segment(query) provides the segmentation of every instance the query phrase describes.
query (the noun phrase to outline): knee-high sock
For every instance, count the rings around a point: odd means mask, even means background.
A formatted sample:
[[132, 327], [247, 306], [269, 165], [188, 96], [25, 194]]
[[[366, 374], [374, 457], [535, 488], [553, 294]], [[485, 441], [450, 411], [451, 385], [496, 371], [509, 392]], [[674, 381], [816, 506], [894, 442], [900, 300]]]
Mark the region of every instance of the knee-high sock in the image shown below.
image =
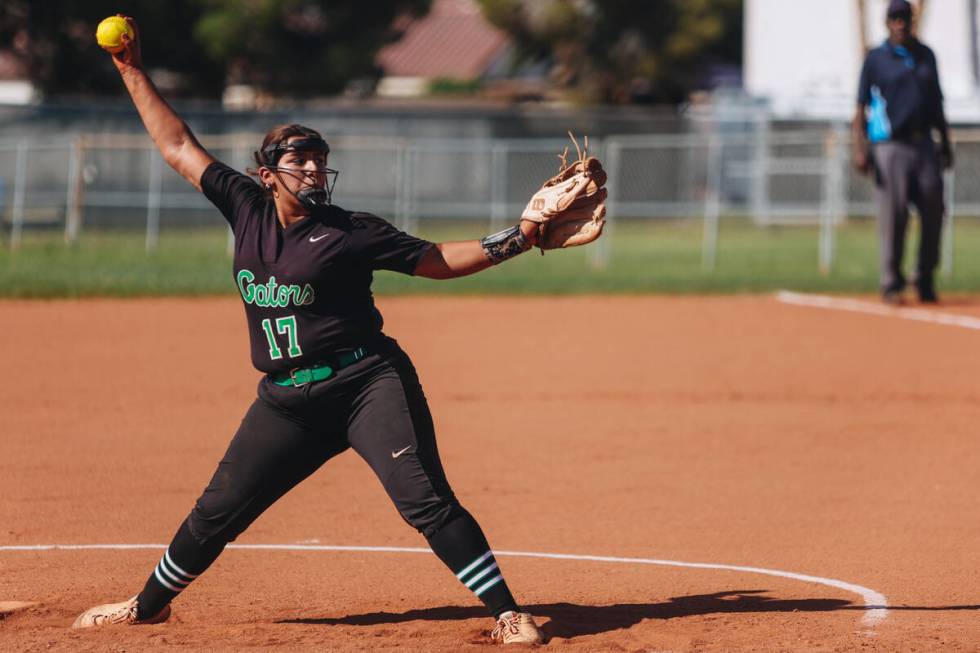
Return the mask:
[[156, 615], [195, 579], [207, 569], [220, 554], [227, 543], [222, 540], [201, 545], [191, 533], [185, 519], [160, 561], [147, 580], [143, 589], [138, 598], [138, 618], [148, 618]]
[[428, 542], [433, 551], [467, 588], [471, 590], [486, 606], [494, 618], [507, 611], [520, 611], [505, 581], [484, 535], [478, 524], [468, 512], [462, 510], [460, 516], [449, 522], [428, 538]]

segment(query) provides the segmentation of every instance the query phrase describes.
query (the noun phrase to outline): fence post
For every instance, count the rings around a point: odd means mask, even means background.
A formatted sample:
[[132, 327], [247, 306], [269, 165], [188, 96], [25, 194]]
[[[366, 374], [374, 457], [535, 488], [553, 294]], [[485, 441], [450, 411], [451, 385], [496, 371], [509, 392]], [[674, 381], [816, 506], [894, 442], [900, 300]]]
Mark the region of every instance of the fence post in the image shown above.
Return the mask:
[[713, 271], [716, 266], [721, 196], [720, 186], [721, 180], [721, 141], [714, 125], [708, 137], [706, 152], [706, 169], [707, 175], [703, 219], [702, 268], [706, 271]]
[[952, 277], [954, 266], [954, 212], [955, 169], [950, 169], [943, 172], [945, 199], [945, 219], [943, 224], [941, 273], [944, 278], [948, 279]]
[[596, 148], [596, 154], [606, 161], [607, 179], [606, 189], [608, 194], [607, 201], [607, 216], [603, 231], [604, 237], [600, 238], [593, 246], [588, 249], [587, 258], [591, 268], [598, 269], [607, 267], [612, 246], [612, 236], [614, 221], [615, 198], [619, 173], [621, 166], [621, 146], [614, 140], [603, 151], [602, 144]]
[[28, 143], [25, 139], [17, 143], [16, 153], [14, 193], [12, 211], [11, 236], [11, 250], [19, 247], [23, 228], [26, 181], [27, 174], [26, 167]]
[[835, 226], [840, 217], [843, 200], [843, 177], [842, 172], [843, 156], [842, 139], [839, 133], [839, 126], [835, 126], [826, 133], [824, 141], [824, 178], [820, 219], [820, 234], [818, 250], [819, 266], [820, 273], [825, 276], [829, 274], [833, 264], [835, 249]]
[[395, 163], [395, 221], [397, 226], [404, 230], [407, 214], [406, 203], [406, 145], [402, 139], [397, 140]]
[[149, 164], [149, 181], [147, 203], [147, 218], [145, 247], [147, 252], [155, 250], [159, 242], [159, 221], [161, 198], [162, 164], [162, 158], [155, 148], [148, 149], [150, 159]]
[[413, 144], [409, 144], [405, 151], [405, 159], [406, 163], [404, 171], [404, 177], [406, 184], [404, 199], [405, 203], [405, 211], [402, 230], [406, 232], [416, 234], [418, 230], [416, 201], [417, 195], [416, 180], [414, 172], [417, 167], [417, 163], [419, 156], [419, 149]]
[[81, 174], [84, 152], [84, 136], [76, 136], [71, 142], [68, 165], [67, 195], [66, 200], [65, 241], [66, 245], [74, 243], [77, 239], [80, 229], [81, 221], [82, 199], [84, 191], [84, 186]]
[[771, 153], [769, 121], [768, 117], [764, 115], [755, 119], [755, 127], [756, 131], [753, 155], [755, 173], [751, 180], [751, 206], [752, 220], [754, 224], [769, 224], [771, 217], [771, 209], [769, 204], [770, 182]]
[[507, 218], [508, 194], [508, 148], [507, 143], [495, 140], [491, 147], [491, 182], [490, 186], [491, 202], [491, 218], [490, 233], [495, 233], [501, 230]]

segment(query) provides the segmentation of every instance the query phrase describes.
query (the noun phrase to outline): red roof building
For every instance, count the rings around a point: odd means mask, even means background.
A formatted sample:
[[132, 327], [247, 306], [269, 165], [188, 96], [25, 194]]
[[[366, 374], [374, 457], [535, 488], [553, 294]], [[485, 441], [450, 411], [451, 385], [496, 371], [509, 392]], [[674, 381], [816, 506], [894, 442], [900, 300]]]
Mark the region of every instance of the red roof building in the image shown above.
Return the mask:
[[480, 78], [504, 53], [509, 43], [507, 36], [485, 19], [476, 0], [434, 0], [429, 15], [409, 21], [400, 40], [383, 48], [379, 53], [377, 62], [384, 71], [385, 77], [378, 89], [379, 94], [414, 95], [424, 93], [428, 81], [439, 78], [458, 80], [472, 80]]

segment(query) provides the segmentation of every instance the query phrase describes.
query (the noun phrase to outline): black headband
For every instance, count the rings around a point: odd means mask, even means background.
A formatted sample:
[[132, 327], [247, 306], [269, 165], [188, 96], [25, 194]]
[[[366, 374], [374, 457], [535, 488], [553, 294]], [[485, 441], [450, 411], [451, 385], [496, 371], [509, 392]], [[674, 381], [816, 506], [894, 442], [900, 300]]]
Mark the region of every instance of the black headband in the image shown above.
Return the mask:
[[327, 155], [330, 151], [329, 145], [322, 138], [316, 137], [307, 137], [269, 145], [262, 149], [259, 157], [260, 161], [265, 165], [273, 166], [277, 164], [279, 159], [288, 151], [311, 151], [322, 152]]

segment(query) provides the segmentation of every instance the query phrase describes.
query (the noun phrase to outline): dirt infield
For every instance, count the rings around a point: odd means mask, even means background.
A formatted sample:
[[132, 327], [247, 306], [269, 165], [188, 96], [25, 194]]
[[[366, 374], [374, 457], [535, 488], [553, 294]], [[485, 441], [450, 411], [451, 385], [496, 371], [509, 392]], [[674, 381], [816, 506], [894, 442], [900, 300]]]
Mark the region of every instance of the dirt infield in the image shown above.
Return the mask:
[[[662, 563], [499, 556], [517, 599], [539, 618], [554, 651], [980, 651], [980, 451], [980, 330], [787, 304], [763, 296], [728, 298], [382, 299], [387, 329], [414, 358], [431, 403], [449, 480], [500, 551], [659, 559]], [[0, 650], [477, 650], [493, 625], [475, 600], [431, 554], [415, 552], [232, 549], [174, 603], [174, 619], [162, 625], [77, 632], [68, 628], [77, 613], [98, 602], [124, 599], [138, 591], [163, 549], [26, 549], [31, 545], [166, 544], [208, 479], [253, 395], [258, 376], [250, 367], [242, 310], [236, 300], [2, 302], [0, 403], [0, 602], [40, 602], [0, 615]], [[401, 521], [364, 463], [350, 451], [331, 462], [257, 521], [238, 544], [424, 547], [425, 541]], [[942, 311], [980, 317], [980, 304], [961, 300]], [[714, 568], [710, 564], [754, 567], [813, 578]]]

